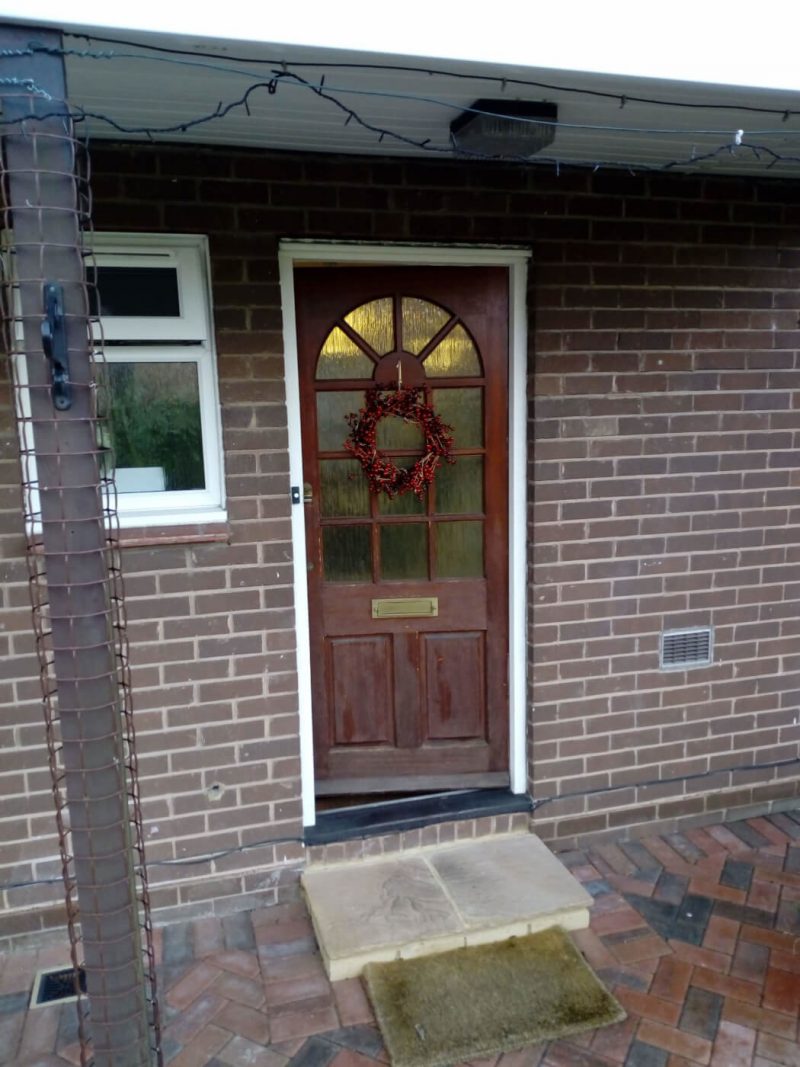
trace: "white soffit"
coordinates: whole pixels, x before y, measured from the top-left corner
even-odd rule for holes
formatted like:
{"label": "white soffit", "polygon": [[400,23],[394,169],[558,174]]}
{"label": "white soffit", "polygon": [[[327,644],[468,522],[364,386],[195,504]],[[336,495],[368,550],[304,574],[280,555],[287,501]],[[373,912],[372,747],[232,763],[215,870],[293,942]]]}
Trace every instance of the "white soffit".
{"label": "white soffit", "polygon": [[[132,31],[88,29],[86,35],[65,36],[68,85],[71,103],[89,113],[85,128],[96,138],[146,139],[145,126],[155,140],[302,151],[415,156],[434,160],[451,158],[450,121],[479,97],[556,102],[559,126],[554,144],[532,162],[550,166],[573,164],[786,176],[800,175],[800,90],[747,88],[516,65],[402,55],[170,34],[143,34]],[[193,125],[195,120],[240,99],[251,85],[270,81],[278,73],[275,93],[263,87],[252,92],[247,103],[210,122]],[[352,109],[376,131],[359,126],[341,107]],[[323,85],[324,97],[302,83],[301,78],[313,86]]]}

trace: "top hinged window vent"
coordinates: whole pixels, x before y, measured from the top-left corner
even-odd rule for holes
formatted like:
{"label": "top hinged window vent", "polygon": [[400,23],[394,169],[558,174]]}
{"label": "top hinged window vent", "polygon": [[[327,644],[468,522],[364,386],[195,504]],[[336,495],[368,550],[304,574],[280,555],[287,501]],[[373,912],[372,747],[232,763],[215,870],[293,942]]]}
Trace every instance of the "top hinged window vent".
{"label": "top hinged window vent", "polygon": [[709,665],[712,661],[713,644],[711,627],[696,627],[676,630],[664,631],[661,636],[660,663],[661,670],[684,669]]}

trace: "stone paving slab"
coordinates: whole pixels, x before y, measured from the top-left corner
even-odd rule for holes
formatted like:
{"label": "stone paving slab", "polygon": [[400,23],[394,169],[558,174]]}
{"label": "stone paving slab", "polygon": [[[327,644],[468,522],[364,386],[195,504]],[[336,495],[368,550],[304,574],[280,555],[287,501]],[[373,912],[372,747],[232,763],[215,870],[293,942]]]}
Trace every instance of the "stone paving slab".
{"label": "stone paving slab", "polygon": [[466,843],[438,846],[384,860],[352,862],[311,868],[303,874],[303,885],[327,972],[333,980],[357,977],[368,962],[415,957],[473,944],[495,941],[557,925],[573,930],[588,926],[591,896],[534,834],[518,834]]}
{"label": "stone paving slab", "polygon": [[412,940],[437,940],[461,933],[462,925],[446,891],[424,858],[411,856],[378,863],[356,862],[328,868],[316,867],[304,874],[304,886],[318,938],[322,937],[323,958],[338,959],[354,954]]}

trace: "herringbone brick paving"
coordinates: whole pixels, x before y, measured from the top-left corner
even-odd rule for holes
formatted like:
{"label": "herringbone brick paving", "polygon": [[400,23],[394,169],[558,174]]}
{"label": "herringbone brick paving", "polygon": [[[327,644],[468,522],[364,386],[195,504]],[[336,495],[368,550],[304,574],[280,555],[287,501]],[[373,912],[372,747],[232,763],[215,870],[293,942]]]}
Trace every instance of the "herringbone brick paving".
{"label": "herringbone brick paving", "polygon": [[[618,1025],[481,1061],[484,1067],[800,1067],[800,810],[634,841],[600,845],[561,856],[594,897],[591,928],[573,935],[585,957],[626,1008],[629,1017]],[[360,980],[329,983],[321,965],[308,916],[300,904],[168,927],[159,933],[165,1060],[173,1067],[365,1067],[388,1060]],[[23,1067],[62,1067],[79,1062],[72,1005],[25,1011],[34,970],[64,961],[63,951],[51,950],[2,958],[0,970],[0,1062]]]}

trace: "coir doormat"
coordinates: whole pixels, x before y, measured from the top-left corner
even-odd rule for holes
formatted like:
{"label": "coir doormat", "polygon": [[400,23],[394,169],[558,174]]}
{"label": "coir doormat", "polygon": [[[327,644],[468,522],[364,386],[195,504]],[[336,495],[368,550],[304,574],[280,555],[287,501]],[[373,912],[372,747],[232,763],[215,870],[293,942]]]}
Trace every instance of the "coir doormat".
{"label": "coir doormat", "polygon": [[607,1025],[622,1020],[626,1013],[599,981],[565,933],[558,928],[483,946],[463,948],[417,959],[367,965],[365,981],[394,1067],[435,1067],[470,1060]]}

